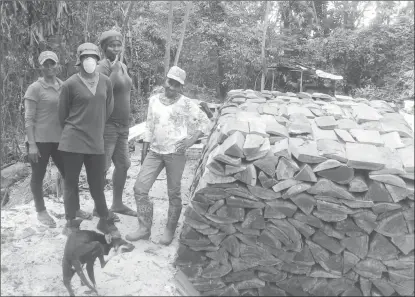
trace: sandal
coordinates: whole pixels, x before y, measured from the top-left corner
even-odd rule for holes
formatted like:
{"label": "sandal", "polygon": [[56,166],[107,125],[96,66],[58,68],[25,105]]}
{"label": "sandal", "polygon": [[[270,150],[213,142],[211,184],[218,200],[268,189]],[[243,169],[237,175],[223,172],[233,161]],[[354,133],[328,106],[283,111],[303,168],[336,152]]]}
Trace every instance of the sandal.
{"label": "sandal", "polygon": [[46,210],[42,211],[37,213],[37,217],[40,223],[41,223],[51,228],[56,228],[56,223]]}
{"label": "sandal", "polygon": [[137,217],[137,212],[133,210],[126,206],[124,208],[119,210],[114,210],[112,207],[110,210],[111,212],[120,214],[134,217]]}

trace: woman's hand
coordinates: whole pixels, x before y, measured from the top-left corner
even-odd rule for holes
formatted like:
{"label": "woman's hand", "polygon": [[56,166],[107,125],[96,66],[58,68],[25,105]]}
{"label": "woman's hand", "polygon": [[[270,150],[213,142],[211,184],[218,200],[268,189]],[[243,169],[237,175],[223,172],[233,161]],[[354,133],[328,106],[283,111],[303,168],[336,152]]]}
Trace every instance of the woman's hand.
{"label": "woman's hand", "polygon": [[39,162],[38,161],[38,157],[39,159],[41,156],[37,146],[36,143],[32,143],[34,144],[29,144],[29,149],[28,156],[29,160],[35,163]]}
{"label": "woman's hand", "polygon": [[187,149],[193,145],[195,141],[192,136],[192,138],[186,138],[176,143],[176,150],[177,152],[182,153],[186,151]]}
{"label": "woman's hand", "polygon": [[142,165],[147,155],[148,151],[146,150],[142,150],[141,155],[141,163]]}
{"label": "woman's hand", "polygon": [[113,62],[112,61],[110,68],[112,73],[113,72],[118,72],[122,69],[121,62],[119,60],[119,55],[116,55],[116,56]]}

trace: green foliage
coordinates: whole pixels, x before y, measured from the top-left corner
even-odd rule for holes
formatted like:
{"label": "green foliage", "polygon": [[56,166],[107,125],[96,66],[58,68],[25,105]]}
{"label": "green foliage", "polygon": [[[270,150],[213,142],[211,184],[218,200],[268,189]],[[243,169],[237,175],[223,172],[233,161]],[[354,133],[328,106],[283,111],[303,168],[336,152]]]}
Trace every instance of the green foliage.
{"label": "green foliage", "polygon": [[[272,1],[266,44],[266,58],[268,64],[275,64],[283,60],[297,62],[344,76],[344,91],[364,97],[397,100],[414,96],[414,15],[413,1],[404,2],[390,1],[290,1]],[[76,71],[74,65],[77,46],[86,40],[96,43],[101,32],[112,28],[121,29],[129,2],[125,1],[59,1],[29,1],[17,0],[0,2],[0,16],[2,56],[0,69],[2,161],[8,161],[10,156],[21,156],[23,138],[22,97],[29,84],[39,76],[37,61],[38,54],[44,50],[52,50],[58,53],[62,67],[59,77],[65,79]],[[264,1],[194,1],[178,65],[186,70],[188,86],[186,93],[197,98],[222,100],[226,91],[233,88],[259,88],[261,72],[261,58],[262,23],[265,8]],[[145,120],[147,99],[152,90],[163,83],[163,63],[167,31],[168,1],[140,1],[135,3],[125,33],[126,43],[125,58],[134,82],[131,124]],[[173,1],[174,19],[170,54],[172,63],[176,53],[186,6],[184,1]],[[365,16],[364,11],[371,8],[376,10],[376,16],[369,25],[363,26]],[[265,89],[271,88],[271,77],[268,73]],[[90,15],[86,15],[90,4]]]}
{"label": "green foliage", "polygon": [[414,21],[412,16],[400,15],[393,24],[388,25],[375,23],[371,26],[355,30],[337,28],[327,37],[321,37],[309,40],[308,45],[304,52],[308,61],[314,61],[315,66],[322,69],[333,69],[345,77],[345,84],[360,89],[360,94],[365,93],[372,97],[376,96],[383,99],[390,100],[399,99],[396,97],[413,97],[413,82],[410,78],[413,72],[414,58],[413,54],[414,44]]}

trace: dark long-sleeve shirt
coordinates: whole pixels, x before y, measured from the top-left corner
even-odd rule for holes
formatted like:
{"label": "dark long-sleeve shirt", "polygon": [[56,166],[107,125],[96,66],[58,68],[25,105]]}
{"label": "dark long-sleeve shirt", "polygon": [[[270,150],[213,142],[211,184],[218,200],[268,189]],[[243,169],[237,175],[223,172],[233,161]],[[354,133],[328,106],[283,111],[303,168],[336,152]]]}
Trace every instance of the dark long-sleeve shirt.
{"label": "dark long-sleeve shirt", "polygon": [[112,112],[114,104],[112,86],[110,79],[105,74],[99,74],[99,80],[95,95],[93,95],[77,74],[74,74],[63,83],[59,100],[59,119],[63,130],[58,149],[62,151],[87,154],[104,154],[104,141],[103,136],[105,124]]}

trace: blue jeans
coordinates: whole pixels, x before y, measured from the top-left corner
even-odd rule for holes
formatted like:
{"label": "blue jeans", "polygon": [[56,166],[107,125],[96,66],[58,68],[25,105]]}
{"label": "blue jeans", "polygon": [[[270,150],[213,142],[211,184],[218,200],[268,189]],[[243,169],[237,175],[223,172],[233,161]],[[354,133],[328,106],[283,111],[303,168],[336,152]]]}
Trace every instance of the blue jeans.
{"label": "blue jeans", "polygon": [[168,190],[169,204],[169,208],[182,208],[181,189],[181,181],[186,161],[185,153],[159,154],[150,150],[147,155],[142,165],[134,186],[134,193],[137,206],[138,221],[143,222],[147,225],[151,225],[152,221],[153,203],[149,198],[148,194],[156,179],[162,170],[166,167],[166,173]]}

